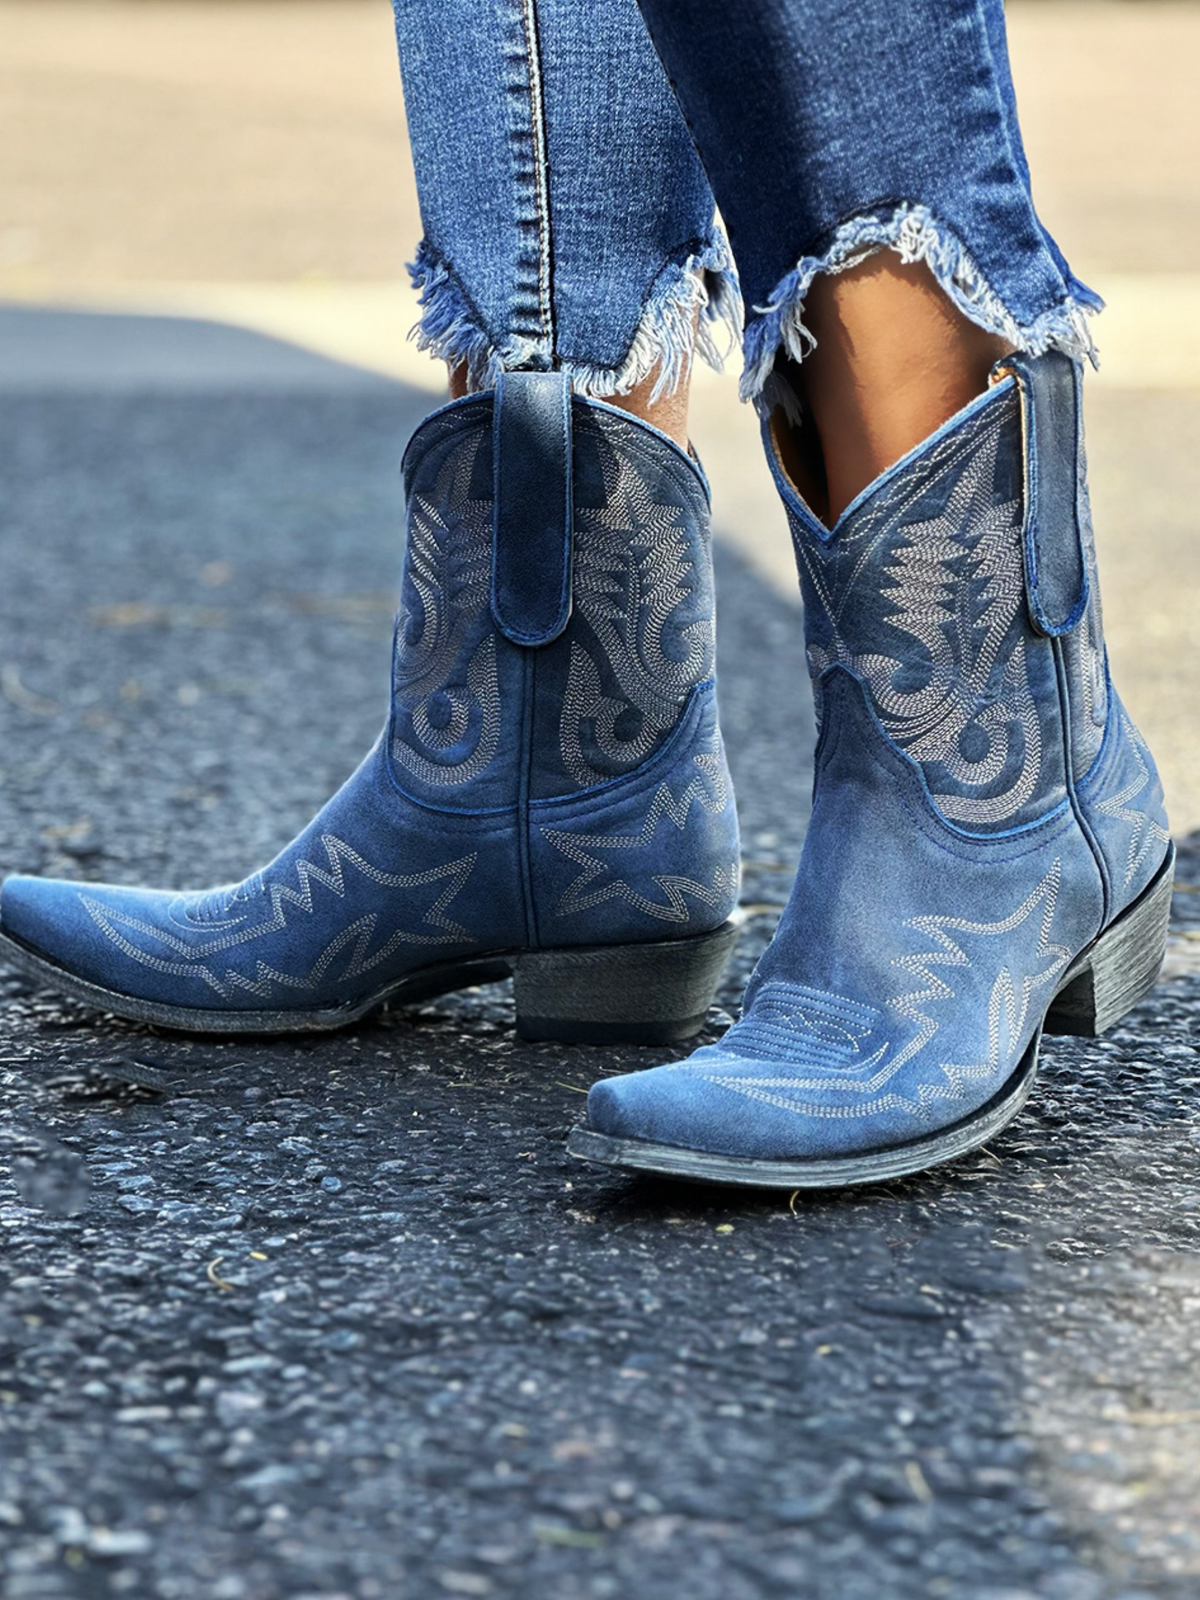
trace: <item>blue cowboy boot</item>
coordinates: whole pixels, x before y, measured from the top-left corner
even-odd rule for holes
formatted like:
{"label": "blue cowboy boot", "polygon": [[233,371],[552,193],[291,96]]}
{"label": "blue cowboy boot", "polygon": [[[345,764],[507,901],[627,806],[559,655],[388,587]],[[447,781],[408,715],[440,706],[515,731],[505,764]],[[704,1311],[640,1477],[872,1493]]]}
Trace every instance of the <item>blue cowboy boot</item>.
{"label": "blue cowboy boot", "polygon": [[1016,1115],[1034,1082],[1041,1032],[1100,1033],[1152,988],[1164,951],[1173,857],[1154,762],[1109,684],[1095,579],[1082,443],[1078,368],[1055,353],[1001,362],[990,389],[861,494],[829,532],[791,485],[768,432],[768,454],[791,521],[804,598],[808,655],[820,713],[813,814],[789,905],[748,987],[743,1017],[722,1039],[680,1063],[598,1082],[570,1149],[590,1160],[722,1182],[801,1188],[866,1182],[921,1170],[981,1145]]}
{"label": "blue cowboy boot", "polygon": [[413,1001],[513,973],[519,1030],[528,1038],[666,1043],[698,1030],[732,947],[738,852],[735,807],[718,726],[713,673],[713,598],[705,481],[693,461],[657,431],[606,405],[573,397],[559,373],[512,373],[490,394],[460,400],[431,415],[413,437],[404,460],[408,529],[389,725],[364,762],[304,832],[268,866],[236,886],[189,894],[12,876],[0,895],[0,951],[10,964],[89,1004],[131,1019],[208,1032],[276,1032],[339,1027],[387,1000]]}

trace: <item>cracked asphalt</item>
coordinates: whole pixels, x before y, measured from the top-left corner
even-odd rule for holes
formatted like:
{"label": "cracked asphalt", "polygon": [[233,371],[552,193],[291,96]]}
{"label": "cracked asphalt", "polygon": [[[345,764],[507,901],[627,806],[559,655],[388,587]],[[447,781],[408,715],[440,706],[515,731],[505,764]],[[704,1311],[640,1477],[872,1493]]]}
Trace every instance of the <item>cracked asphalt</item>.
{"label": "cracked asphalt", "polygon": [[[441,1595],[688,1600],[1140,1600],[1200,1593],[1200,1117],[1199,846],[1183,847],[1170,981],[1103,1041],[1050,1040],[1031,1108],[987,1150],[944,1171],[852,1194],[756,1196],[624,1178],[569,1161],[562,1145],[592,1079],[645,1063],[643,1052],[518,1044],[504,985],[380,1016],[336,1037],[224,1044],[98,1018],[13,976],[0,976],[0,1591],[6,1599],[434,1600]],[[34,313],[4,313],[10,337],[105,343],[96,385],[0,392],[0,868],[192,885],[238,878],[284,842],[355,763],[383,716],[399,550],[399,452],[427,402],[401,388],[238,336],[239,381],[171,388],[137,338],[171,340],[171,327],[45,323]],[[748,929],[721,1002],[728,1012],[784,897],[805,822],[812,729],[796,609],[724,549],[719,564],[723,712],[746,832]]]}

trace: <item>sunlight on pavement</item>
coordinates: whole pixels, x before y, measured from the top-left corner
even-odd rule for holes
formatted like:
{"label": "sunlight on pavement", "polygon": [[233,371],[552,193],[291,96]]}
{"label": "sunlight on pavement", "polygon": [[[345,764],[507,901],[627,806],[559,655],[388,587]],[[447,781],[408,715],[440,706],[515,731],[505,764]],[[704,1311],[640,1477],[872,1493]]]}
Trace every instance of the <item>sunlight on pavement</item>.
{"label": "sunlight on pavement", "polygon": [[[439,395],[445,391],[444,370],[408,337],[417,317],[416,297],[406,280],[368,282],[296,281],[126,282],[30,293],[11,288],[5,295],[0,275],[0,301],[108,313],[180,316],[230,323],[291,342],[331,358],[362,367]],[[1089,388],[1109,390],[1200,390],[1200,277],[1200,273],[1109,274],[1096,280],[1107,306],[1094,328],[1101,355],[1101,369],[1089,377]],[[715,378],[702,366],[697,373],[697,388],[712,389]]]}

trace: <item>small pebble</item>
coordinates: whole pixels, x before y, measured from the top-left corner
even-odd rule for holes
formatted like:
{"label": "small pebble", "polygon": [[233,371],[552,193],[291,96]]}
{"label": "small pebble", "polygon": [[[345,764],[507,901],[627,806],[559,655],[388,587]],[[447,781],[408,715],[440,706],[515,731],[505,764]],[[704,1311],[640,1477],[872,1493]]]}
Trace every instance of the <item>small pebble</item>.
{"label": "small pebble", "polygon": [[117,1558],[145,1554],[152,1548],[152,1542],[148,1534],[140,1530],[112,1530],[104,1528],[93,1529],[87,1544],[89,1554],[99,1557]]}

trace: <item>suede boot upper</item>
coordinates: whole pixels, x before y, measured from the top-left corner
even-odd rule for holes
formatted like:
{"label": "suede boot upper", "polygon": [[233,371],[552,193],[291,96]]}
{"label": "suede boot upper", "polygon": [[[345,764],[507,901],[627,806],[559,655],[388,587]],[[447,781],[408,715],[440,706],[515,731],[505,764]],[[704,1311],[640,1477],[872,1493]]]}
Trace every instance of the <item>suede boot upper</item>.
{"label": "suede boot upper", "polygon": [[978,1113],[1005,1085],[1035,1045],[1047,1012],[1073,962],[1140,897],[1162,867],[1169,840],[1155,765],[1111,687],[1104,655],[1078,417],[1077,375],[1067,357],[1013,358],[1008,375],[862,494],[830,532],[805,507],[771,454],[791,522],[804,599],[807,648],[820,720],[813,813],[792,896],[748,989],[743,1018],[721,1040],[678,1065],[604,1081],[591,1091],[588,1126],[610,1136],[764,1160],[820,1160],[896,1147]]}
{"label": "suede boot upper", "polygon": [[64,971],[112,993],[178,1007],[285,1011],[343,1005],[424,966],[488,952],[646,942],[703,933],[724,923],[736,901],[738,848],[733,798],[716,718],[713,666],[713,601],[706,486],[695,464],[661,435],[608,406],[574,399],[555,374],[513,374],[506,389],[446,406],[418,429],[404,457],[408,526],[388,728],[361,766],[301,835],[268,866],[236,886],[194,894],[16,877],[5,882],[0,907],[2,933]]}

